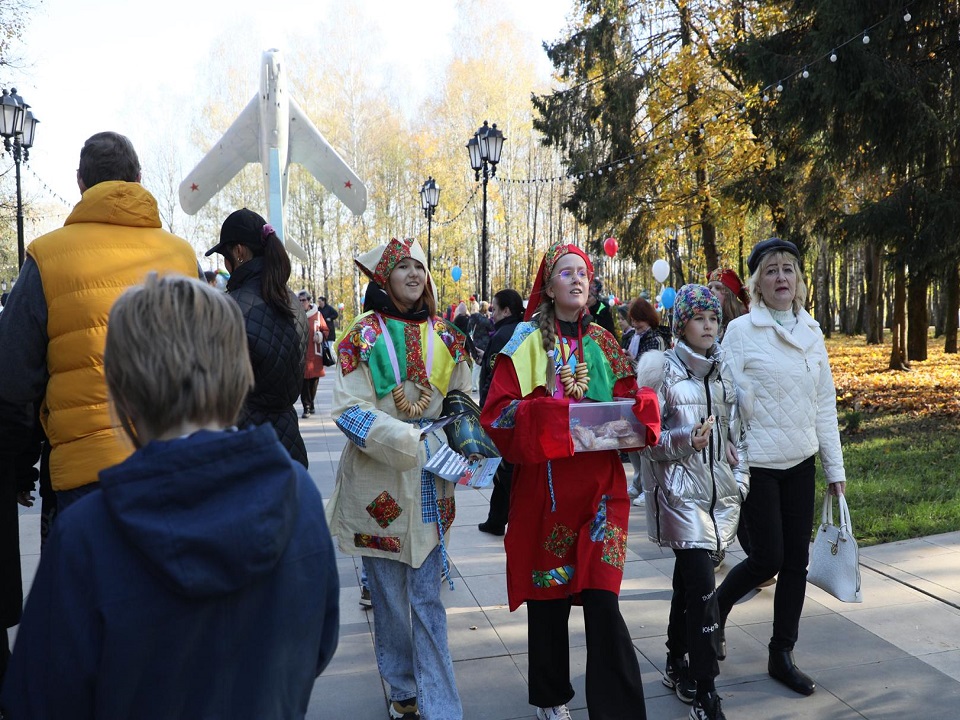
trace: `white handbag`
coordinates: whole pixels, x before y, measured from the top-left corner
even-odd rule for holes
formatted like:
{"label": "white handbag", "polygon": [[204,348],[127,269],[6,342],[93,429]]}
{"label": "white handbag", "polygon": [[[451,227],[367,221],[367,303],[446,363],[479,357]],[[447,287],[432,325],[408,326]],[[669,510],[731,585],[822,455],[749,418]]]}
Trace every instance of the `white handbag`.
{"label": "white handbag", "polygon": [[833,509],[832,496],[828,490],[824,499],[822,513],[822,522],[817,528],[811,552],[807,578],[808,582],[822,589],[843,602],[858,603],[862,602],[861,584],[858,545],[854,537],[848,506],[844,496],[839,494],[839,526],[833,524]]}

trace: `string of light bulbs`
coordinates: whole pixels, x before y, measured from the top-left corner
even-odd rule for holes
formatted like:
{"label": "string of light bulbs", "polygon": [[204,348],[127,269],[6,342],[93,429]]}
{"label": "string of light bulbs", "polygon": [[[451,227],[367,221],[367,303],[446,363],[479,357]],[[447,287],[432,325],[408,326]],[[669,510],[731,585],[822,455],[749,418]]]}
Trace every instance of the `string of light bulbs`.
{"label": "string of light bulbs", "polygon": [[443,221],[433,223],[438,226],[444,226],[449,225],[455,222],[459,219],[472,203],[480,188],[479,182],[477,182],[472,193],[464,205],[457,214]]}
{"label": "string of light bulbs", "polygon": [[[753,99],[767,103],[771,101],[771,92],[782,93],[785,89],[784,84],[796,79],[810,79],[812,67],[824,62],[836,63],[839,58],[838,52],[859,39],[865,45],[870,43],[870,33],[893,18],[901,18],[904,23],[910,23],[913,18],[907,2],[896,11],[835,46],[830,52],[804,64],[797,70],[730,104],[700,121],[696,129],[673,133],[663,138],[653,146],[652,153],[657,156],[666,147],[670,152],[676,149],[675,137],[689,137],[695,131],[702,137],[706,134],[706,127],[735,111],[739,114],[743,114],[749,101]],[[592,168],[547,177],[515,178],[496,176],[497,182],[507,184],[549,184],[561,182],[575,182],[612,173],[639,160],[644,161],[649,157],[646,148],[613,161],[600,164]],[[640,143],[647,145],[653,142],[651,128],[641,136]]]}
{"label": "string of light bulbs", "polygon": [[48,185],[33,169],[29,164],[24,163],[21,167],[26,169],[40,185],[47,195],[60,202],[68,208],[72,209],[75,205],[75,203],[70,202],[65,199]]}

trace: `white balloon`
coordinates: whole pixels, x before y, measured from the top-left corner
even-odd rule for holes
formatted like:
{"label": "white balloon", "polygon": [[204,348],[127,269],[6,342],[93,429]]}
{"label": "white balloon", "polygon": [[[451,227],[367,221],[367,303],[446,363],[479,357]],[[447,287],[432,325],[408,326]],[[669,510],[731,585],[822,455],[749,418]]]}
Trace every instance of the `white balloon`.
{"label": "white balloon", "polygon": [[669,264],[664,259],[658,259],[653,263],[652,270],[653,275],[657,282],[663,282],[668,278],[670,270]]}

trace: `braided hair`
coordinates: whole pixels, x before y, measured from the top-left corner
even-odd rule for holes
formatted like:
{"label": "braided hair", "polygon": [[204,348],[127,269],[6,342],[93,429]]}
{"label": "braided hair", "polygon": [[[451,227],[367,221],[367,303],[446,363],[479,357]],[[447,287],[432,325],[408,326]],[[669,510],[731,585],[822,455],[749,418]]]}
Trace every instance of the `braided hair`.
{"label": "braided hair", "polygon": [[553,394],[556,386],[555,369],[551,359],[556,347],[557,340],[555,327],[555,312],[553,300],[544,293],[537,312],[537,320],[542,339],[543,347],[548,356],[546,371],[545,385],[549,395]]}

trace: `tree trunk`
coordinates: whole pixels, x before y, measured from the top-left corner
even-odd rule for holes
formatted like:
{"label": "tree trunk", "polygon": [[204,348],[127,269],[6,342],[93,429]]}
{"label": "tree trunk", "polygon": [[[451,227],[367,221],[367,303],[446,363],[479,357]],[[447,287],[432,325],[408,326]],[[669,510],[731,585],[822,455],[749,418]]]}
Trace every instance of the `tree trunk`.
{"label": "tree trunk", "polygon": [[957,264],[954,262],[948,267],[945,285],[944,320],[944,333],[945,339],[944,352],[954,354],[958,352],[958,313],[960,313],[960,275]]}
{"label": "tree trunk", "polygon": [[840,303],[839,322],[839,328],[840,332],[847,335],[851,335],[851,328],[849,302],[850,294],[849,290],[850,278],[850,253],[849,249],[845,249],[841,254],[841,266],[838,273],[839,279],[839,287],[838,298]]}
{"label": "tree trunk", "polygon": [[927,359],[927,340],[929,323],[927,298],[930,280],[928,272],[910,273],[908,292],[907,305],[908,324],[907,333],[907,351],[910,361],[923,361]]}
{"label": "tree trunk", "polygon": [[882,316],[883,306],[882,285],[883,281],[881,252],[875,242],[869,242],[866,247],[865,259],[866,295],[864,319],[864,328],[867,344],[883,344],[883,329]]}
{"label": "tree trunk", "polygon": [[830,306],[829,289],[829,248],[827,240],[824,236],[818,240],[819,250],[815,267],[814,307],[815,313],[815,318],[819,324],[825,337],[830,337],[832,332],[831,310]]}
{"label": "tree trunk", "polygon": [[906,330],[906,287],[905,268],[902,261],[897,261],[894,268],[894,282],[893,305],[891,316],[891,325],[892,343],[889,369],[896,370],[909,370],[909,364],[905,343]]}

